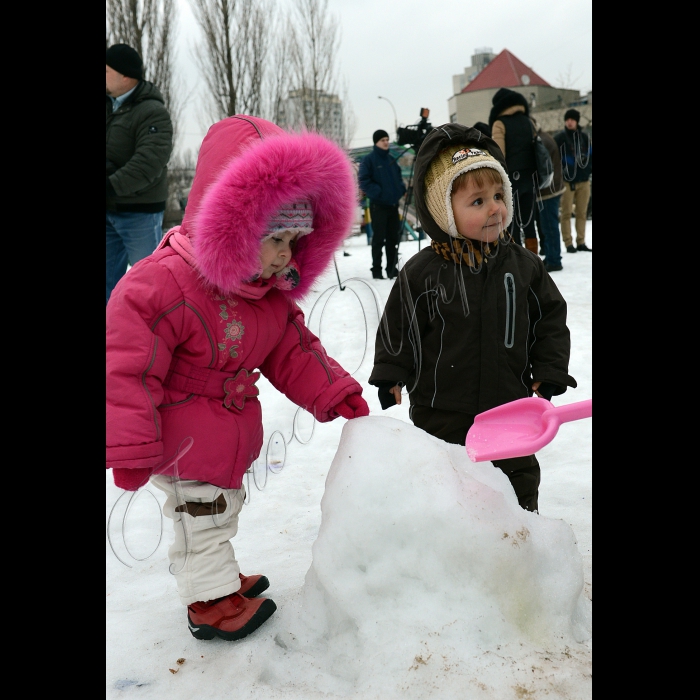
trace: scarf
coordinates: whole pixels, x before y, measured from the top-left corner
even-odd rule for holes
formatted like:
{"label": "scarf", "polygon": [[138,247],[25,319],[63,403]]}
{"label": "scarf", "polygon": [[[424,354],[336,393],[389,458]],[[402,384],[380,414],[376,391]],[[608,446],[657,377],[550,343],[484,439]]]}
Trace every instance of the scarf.
{"label": "scarf", "polygon": [[[477,250],[471,241],[467,239],[453,239],[448,242],[439,242],[431,239],[431,246],[434,251],[448,261],[458,264],[466,263],[470,268],[477,268],[481,266],[483,255],[489,255],[495,253],[499,240],[494,241],[492,244],[482,243],[481,250]],[[499,233],[499,239],[504,240],[504,232]]]}

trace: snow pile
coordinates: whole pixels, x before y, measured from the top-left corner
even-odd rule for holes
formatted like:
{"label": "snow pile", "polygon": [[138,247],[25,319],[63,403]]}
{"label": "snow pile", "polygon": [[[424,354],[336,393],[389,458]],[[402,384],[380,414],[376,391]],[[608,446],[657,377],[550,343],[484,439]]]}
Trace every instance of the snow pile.
{"label": "snow pile", "polygon": [[[346,422],[321,503],[322,523],[313,548],[313,560],[298,600],[278,612],[276,647],[263,664],[260,680],[275,686],[298,686],[300,665],[310,664],[316,690],[377,697],[381,694],[428,698],[439,685],[442,694],[471,682],[472,697],[489,697],[508,688],[528,692],[527,681],[542,680],[542,667],[559,655],[585,654],[581,643],[590,638],[590,603],[583,595],[583,566],[573,531],[567,523],[521,510],[506,475],[488,463],[472,464],[463,447],[442,442],[407,423],[392,418],[371,416]],[[571,669],[551,683],[552,689],[565,683]],[[587,662],[582,657],[579,671],[587,676]],[[572,687],[581,688],[579,677]]]}

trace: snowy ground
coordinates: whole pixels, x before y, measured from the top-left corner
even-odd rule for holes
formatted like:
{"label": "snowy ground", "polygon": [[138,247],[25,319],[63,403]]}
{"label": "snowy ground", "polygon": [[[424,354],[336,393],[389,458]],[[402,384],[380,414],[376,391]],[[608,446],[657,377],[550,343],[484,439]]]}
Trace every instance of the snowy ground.
{"label": "snowy ground", "polygon": [[[333,266],[303,306],[311,329],[320,336],[328,352],[363,384],[372,415],[365,419],[318,424],[260,378],[269,470],[265,468],[265,448],[248,483],[249,502],[243,509],[234,547],[244,573],[265,573],[272,583],[265,595],[276,601],[279,610],[260,629],[240,642],[197,641],[190,635],[168,566],[167,549],[172,537],[170,520],[160,518],[163,493],[143,488],[125,516],[125,498],[106,473],[106,520],[111,517],[106,551],[107,619],[106,698],[230,698],[307,700],[345,698],[356,700],[419,698],[504,700],[541,697],[580,700],[591,697],[591,640],[587,634],[592,596],[591,545],[591,418],[562,425],[555,439],[537,454],[542,468],[538,516],[518,509],[506,478],[488,464],[472,465],[458,446],[448,447],[414,428],[408,417],[408,401],[382,412],[374,388],[367,385],[378,317],[393,282],[370,279],[370,247],[363,235],[350,238],[335,260],[345,288],[342,292]],[[579,386],[554,400],[555,406],[591,398],[592,253],[563,254],[564,270],[551,274],[568,303],[572,348],[570,369]],[[392,526],[408,504],[415,520],[413,536],[397,539]],[[506,547],[493,538],[501,529],[530,534]],[[540,607],[523,623],[523,608],[511,605],[519,596]],[[418,250],[418,242],[403,242],[400,251],[404,261]],[[349,472],[352,456],[364,455],[354,475]],[[476,513],[485,504],[497,523]],[[469,499],[465,509],[451,510],[462,497]],[[592,222],[588,221],[587,244],[592,247]],[[494,577],[505,583],[491,590]],[[535,554],[539,565],[527,569]]]}

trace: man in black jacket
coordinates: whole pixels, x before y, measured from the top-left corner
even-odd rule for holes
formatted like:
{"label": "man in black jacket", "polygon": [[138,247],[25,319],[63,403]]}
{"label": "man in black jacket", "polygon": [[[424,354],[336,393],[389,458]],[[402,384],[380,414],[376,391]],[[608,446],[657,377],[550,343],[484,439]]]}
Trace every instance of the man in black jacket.
{"label": "man in black jacket", "polygon": [[[580,113],[574,109],[568,109],[564,116],[565,129],[554,136],[560,151],[562,168],[565,187],[561,202],[561,226],[562,238],[568,253],[575,253],[579,251],[592,252],[585,242],[585,235],[588,204],[591,192],[590,183],[592,172],[592,149],[588,135],[579,127]],[[575,208],[576,245],[574,248],[571,231],[571,221],[574,204]]]}
{"label": "man in black jacket", "polygon": [[386,270],[388,279],[397,277],[397,250],[400,237],[401,224],[398,209],[399,201],[406,191],[400,168],[389,152],[389,134],[383,130],[376,130],[373,135],[374,148],[361,162],[358,176],[360,188],[370,200],[370,211],[372,230],[372,266],[371,271],[374,279],[382,279],[382,249],[386,247]]}
{"label": "man in black jacket", "polygon": [[162,238],[162,224],[168,191],[166,166],[172,152],[173,126],[162,96],[155,85],[143,79],[143,66],[141,58],[134,49],[124,44],[115,44],[106,51],[106,297],[108,301],[114,286],[126,272],[127,268],[153,252]]}

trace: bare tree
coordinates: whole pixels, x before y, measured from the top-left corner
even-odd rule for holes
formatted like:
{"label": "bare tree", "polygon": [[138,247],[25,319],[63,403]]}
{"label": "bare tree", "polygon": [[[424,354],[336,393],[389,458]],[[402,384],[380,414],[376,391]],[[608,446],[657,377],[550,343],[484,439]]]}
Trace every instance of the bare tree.
{"label": "bare tree", "polygon": [[289,97],[293,97],[288,106],[288,118],[294,121],[295,125],[321,132],[328,132],[328,113],[337,82],[335,72],[335,58],[339,42],[339,25],[337,19],[328,15],[328,0],[294,0],[294,7],[290,22],[290,60],[292,93]]}
{"label": "bare tree", "polygon": [[577,89],[573,86],[576,84],[583,74],[582,73],[577,76],[573,76],[572,68],[572,64],[570,63],[566,66],[566,70],[560,73],[557,78],[557,83],[558,87],[566,89]]}
{"label": "bare tree", "polygon": [[266,74],[266,61],[270,43],[270,18],[273,14],[272,0],[190,0],[197,21],[203,31],[203,42],[195,47],[194,53],[208,92],[210,117],[215,121],[239,113],[244,113],[260,116],[263,108],[262,88]]}
{"label": "bare tree", "polygon": [[173,124],[175,142],[178,134],[178,125],[185,104],[180,95],[180,82],[174,76],[176,9],[175,0],[106,0],[107,20],[106,30],[107,44],[124,43],[135,49],[142,58],[144,65],[144,79],[154,83],[162,94]]}

